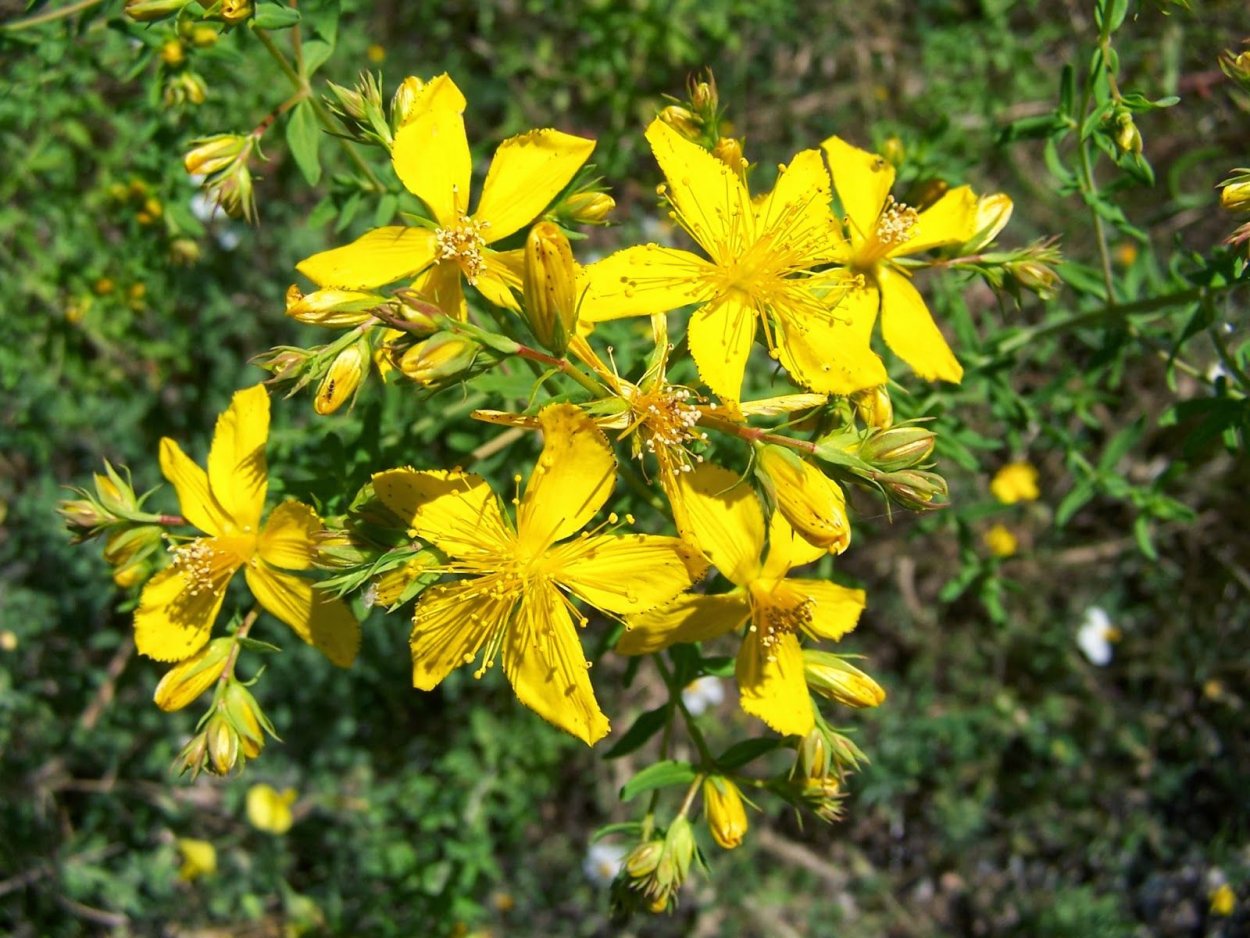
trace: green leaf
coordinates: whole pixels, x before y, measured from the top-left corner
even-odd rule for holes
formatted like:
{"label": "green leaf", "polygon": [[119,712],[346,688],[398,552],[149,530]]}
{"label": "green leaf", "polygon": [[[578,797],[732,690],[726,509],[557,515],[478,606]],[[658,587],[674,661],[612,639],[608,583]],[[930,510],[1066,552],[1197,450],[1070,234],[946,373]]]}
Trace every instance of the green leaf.
{"label": "green leaf", "polygon": [[311,101],[303,100],[295,107],[287,123],[286,136],[292,155],[308,183],[314,187],[319,181],[321,176],[321,169],[318,152],[321,137],[321,133]]}
{"label": "green leaf", "polygon": [[381,227],[387,225],[393,218],[398,206],[398,197],[393,193],[388,192],[380,199],[374,214],[373,224],[377,227]]}
{"label": "green leaf", "polygon": [[304,77],[309,78],[330,58],[334,50],[334,44],[321,39],[314,38],[304,41],[303,49]]}
{"label": "green leaf", "polygon": [[717,766],[723,770],[732,770],[747,764],[766,753],[774,751],[782,746],[782,740],[777,737],[762,737],[753,739],[742,740],[723,752],[716,760]]}
{"label": "green leaf", "polygon": [[299,23],[301,18],[298,10],[292,7],[271,3],[261,3],[257,7],[251,23],[253,29],[277,30],[288,29]]}
{"label": "green leaf", "polygon": [[697,773],[693,765],[687,762],[672,760],[666,760],[648,766],[637,773],[622,787],[620,795],[622,800],[628,801],[640,794],[660,788],[689,783],[696,777]]}
{"label": "green leaf", "polygon": [[645,712],[638,717],[628,731],[609,749],[604,753],[603,758],[612,759],[628,754],[637,750],[668,723],[670,714],[670,706],[666,704],[655,709]]}

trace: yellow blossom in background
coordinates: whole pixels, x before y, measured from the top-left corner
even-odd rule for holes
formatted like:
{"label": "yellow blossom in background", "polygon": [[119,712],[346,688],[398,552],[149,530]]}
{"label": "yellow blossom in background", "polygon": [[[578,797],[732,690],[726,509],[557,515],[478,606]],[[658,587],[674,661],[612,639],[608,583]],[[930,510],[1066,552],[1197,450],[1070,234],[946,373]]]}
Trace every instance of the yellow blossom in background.
{"label": "yellow blossom in background", "polygon": [[895,201],[890,194],[896,169],[884,158],[852,146],[834,135],[822,144],[831,168],[834,188],[846,214],[851,242],[834,258],[865,278],[865,285],[848,296],[839,310],[866,342],[870,337],[879,314],[883,339],[893,352],[925,380],[961,381],[963,370],[937,326],[920,294],[912,284],[907,270],[896,260],[941,246],[964,243],[978,233],[978,200],[968,185],[949,190],[923,211]]}
{"label": "yellow blossom in background", "polygon": [[379,44],[375,43],[369,45],[366,50],[366,56],[372,64],[381,64],[386,58],[386,51],[384,47]]}
{"label": "yellow blossom in background", "polygon": [[[782,734],[804,735],[815,726],[815,713],[805,678],[800,632],[818,639],[837,640],[854,628],[865,605],[864,592],[825,581],[789,578],[790,571],[827,553],[799,538],[778,511],[767,529],[761,504],[751,488],[731,471],[705,463],[678,478],[694,539],[712,564],[737,588],[726,594],[687,594],[653,611],[627,617],[627,630],[617,645],[617,652],[629,655],[651,653],[678,643],[700,642],[747,626],[737,659],[736,674],[742,708]],[[762,560],[767,537],[768,552]]]}
{"label": "yellow blossom in background", "polygon": [[286,788],[280,792],[271,786],[263,783],[250,786],[246,798],[246,812],[249,822],[258,830],[280,836],[288,832],[293,823],[292,806],[297,797],[297,792],[292,788]]}
{"label": "yellow blossom in background", "polygon": [[178,838],[176,844],[184,859],[177,875],[184,881],[189,882],[201,877],[214,875],[217,868],[216,850],[213,844],[207,841],[189,838]]}
{"label": "yellow blossom in background", "polygon": [[449,556],[445,570],[466,578],[425,589],[416,606],[411,640],[414,687],[430,691],[454,669],[484,656],[476,675],[481,675],[499,658],[518,699],[551,723],[592,745],[610,729],[594,695],[576,626],[587,622],[568,597],[617,615],[638,613],[668,601],[686,589],[705,567],[682,540],[670,537],[589,533],[574,537],[602,507],[614,487],[617,464],[610,445],[590,417],[571,404],[554,404],[539,412],[545,445],[520,499],[514,525],[484,478],[458,470],[395,469],[373,475],[374,489],[383,503],[409,526],[410,532]]}
{"label": "yellow blossom in background", "polygon": [[986,546],[995,557],[1005,558],[1013,556],[1018,551],[1018,540],[1015,534],[1008,528],[1001,524],[995,524],[982,536]]}
{"label": "yellow blossom in background", "polygon": [[596,142],[550,129],[529,131],[504,141],[495,152],[475,211],[468,213],[472,160],[463,120],[464,98],[451,80],[443,76],[439,94],[429,93],[439,79],[420,89],[424,96],[412,107],[395,136],[391,162],[402,184],[425,203],[433,222],[432,226],[391,226],[374,229],[351,244],[313,255],[296,268],[319,286],[353,290],[373,289],[405,278],[416,278],[413,287],[419,297],[440,307],[448,316],[466,318],[462,281],[476,287],[494,305],[517,309],[515,293],[521,289],[522,251],[498,252],[489,247],[533,222],[572,179],[593,151]]}
{"label": "yellow blossom in background", "polygon": [[257,602],[341,667],[352,664],[359,644],[359,625],[347,605],[315,589],[312,583],[290,571],[306,570],[313,564],[315,537],[323,525],[312,508],[292,500],[277,506],[262,527],[261,519],[269,483],[265,450],[269,427],[270,402],[264,386],[258,385],[236,392],[228,408],[219,416],[207,462],[207,472],[193,462],[172,438],[162,438],[160,452],[161,471],[176,489],[183,517],[206,534],[175,548],[170,566],[155,575],[144,588],[135,617],[136,644],[141,653],[159,661],[181,661],[195,654],[208,640],[231,578],[241,568]]}
{"label": "yellow blossom in background", "polygon": [[1236,893],[1228,883],[1223,883],[1211,892],[1209,908],[1212,915],[1222,917],[1231,916],[1236,907]]}
{"label": "yellow blossom in background", "polygon": [[990,483],[990,492],[1002,504],[1013,504],[1024,501],[1036,501],[1040,495],[1038,487],[1038,472],[1032,464],[1026,461],[1017,461],[1005,465],[998,470]]}
{"label": "yellow blossom in background", "polygon": [[738,402],[748,359],[759,324],[768,347],[797,382],[820,393],[846,393],[885,382],[884,366],[868,346],[867,336],[849,326],[838,302],[848,286],[842,270],[815,273],[845,253],[844,241],[830,207],[830,181],[818,150],[797,153],[769,195],[754,201],[736,173],[717,158],[657,118],[645,134],[668,182],[666,193],[677,221],[707,255],[707,260],[688,251],[651,244],[629,247],[585,268],[581,316],[584,323],[660,313],[688,305],[699,306],[690,319],[687,339],[702,380],[721,400]]}

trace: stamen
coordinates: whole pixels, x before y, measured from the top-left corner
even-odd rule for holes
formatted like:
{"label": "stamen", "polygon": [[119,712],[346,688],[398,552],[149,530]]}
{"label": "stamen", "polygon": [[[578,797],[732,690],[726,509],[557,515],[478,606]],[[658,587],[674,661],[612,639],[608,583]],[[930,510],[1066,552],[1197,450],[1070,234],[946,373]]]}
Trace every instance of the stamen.
{"label": "stamen", "polygon": [[883,247],[892,248],[911,239],[913,230],[918,221],[919,213],[913,208],[903,203],[896,202],[893,196],[888,196],[879,217],[876,232],[876,238]]}
{"label": "stamen", "polygon": [[437,228],[435,231],[436,247],[440,260],[455,260],[461,268],[468,283],[475,285],[484,265],[482,253],[486,244],[483,231],[490,225],[489,221],[480,222],[466,215],[462,214],[458,225]]}

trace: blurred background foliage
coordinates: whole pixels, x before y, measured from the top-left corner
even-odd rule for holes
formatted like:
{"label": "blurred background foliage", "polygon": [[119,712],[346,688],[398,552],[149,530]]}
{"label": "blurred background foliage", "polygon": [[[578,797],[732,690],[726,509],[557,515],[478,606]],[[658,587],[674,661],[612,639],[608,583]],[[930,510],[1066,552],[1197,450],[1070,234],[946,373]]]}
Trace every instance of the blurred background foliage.
{"label": "blurred background foliage", "polygon": [[[928,281],[932,305],[969,370],[963,386],[896,390],[900,413],[935,417],[954,508],[929,517],[885,516],[866,498],[839,574],[868,588],[871,608],[846,649],[867,654],[890,699],[855,723],[872,763],[854,780],[843,823],[801,828],[786,811],[753,818],[752,835],[688,890],[675,917],[633,926],[640,935],[1238,935],[1250,931],[1242,905],[1213,912],[1209,896],[1225,881],[1243,904],[1250,896],[1246,670],[1250,645],[1244,399],[1217,369],[1221,339],[1244,364],[1246,294],[1069,324],[1096,296],[1097,247],[1082,197],[1064,189],[1043,139],[1009,131],[1053,113],[1065,64],[1081,75],[1099,33],[1087,3],[995,0],[880,0],[856,4],[723,0],[454,3],[347,3],[326,76],[349,85],[361,68],[383,72],[388,90],[404,75],[450,71],[468,96],[470,135],[482,148],[533,125],[597,136],[596,158],[629,233],[645,227],[658,177],[639,130],[696,69],[710,65],[763,186],[777,162],[835,132],[860,145],[898,148],[903,186],[939,177],[1009,194],[1016,204],[1008,245],[1057,234],[1067,261],[1056,301],[1007,304],[973,280]],[[174,781],[167,768],[193,721],[150,705],[160,669],[131,655],[129,611],[94,550],[71,550],[53,506],[106,459],[133,467],[140,488],[158,485],[157,440],[169,433],[202,453],[214,418],[234,390],[262,377],[247,359],[296,335],[281,301],[296,260],[346,236],[382,220],[339,174],[351,168],[328,139],[321,147],[328,178],[310,190],[276,129],[264,138],[257,228],[200,212],[180,158],[191,138],[255,126],[282,101],[272,63],[246,29],[163,59],[173,26],[128,24],[111,3],[0,36],[0,383],[0,930],[15,934],[609,934],[605,890],[581,873],[591,829],[626,816],[615,798],[630,759],[605,763],[518,707],[501,682],[454,675],[432,695],[410,690],[404,617],[371,617],[358,666],[340,673],[305,647],[288,647],[264,678],[263,702],[284,736],[241,779]],[[1136,3],[1116,39],[1122,87],[1181,103],[1136,117],[1156,182],[1135,182],[1104,163],[1102,179],[1125,217],[1106,234],[1120,301],[1140,301],[1242,274],[1217,244],[1230,230],[1213,185],[1247,159],[1250,112],[1215,64],[1246,28],[1243,3],[1211,1],[1191,10]],[[413,415],[410,387],[373,385],[352,416],[315,422],[303,397],[275,408],[275,486],[336,511],[374,467],[470,451],[493,431],[466,419],[473,403],[454,391],[427,405],[451,411],[452,431]],[[275,836],[248,825],[243,797],[258,780],[298,790],[290,833]],[[1039,468],[1040,500],[1003,506],[988,493],[993,471],[1020,458]],[[1096,667],[1077,647],[1078,628],[1094,606],[1119,630],[1109,664]],[[217,870],[188,883],[180,877],[179,837],[212,842]],[[618,731],[659,692],[640,679],[615,707]],[[190,69],[203,78],[204,101],[172,100],[166,90]],[[1014,556],[996,557],[982,537],[997,522],[1018,539]],[[0,1],[5,21],[56,9]],[[709,721],[732,726],[743,718],[727,703]],[[618,244],[612,230],[596,233],[585,251]]]}

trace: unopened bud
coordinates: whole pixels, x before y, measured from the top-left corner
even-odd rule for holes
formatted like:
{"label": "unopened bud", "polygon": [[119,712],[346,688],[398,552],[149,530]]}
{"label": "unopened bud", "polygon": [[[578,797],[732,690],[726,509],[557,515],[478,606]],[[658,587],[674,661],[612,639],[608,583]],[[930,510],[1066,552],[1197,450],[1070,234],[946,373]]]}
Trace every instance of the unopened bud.
{"label": "unopened bud", "polygon": [[708,776],[703,783],[704,810],[709,830],[715,842],[724,849],[733,849],[741,845],[748,828],[748,822],[740,791],[733,781],[723,776]]}
{"label": "unopened bud", "polygon": [[937,437],[933,431],[917,425],[905,425],[874,432],[855,448],[855,454],[867,463],[884,472],[893,472],[918,466],[928,461],[935,449]]}
{"label": "unopened bud", "polygon": [[970,254],[981,250],[992,242],[1007,224],[1013,211],[1013,202],[1005,193],[995,193],[978,198],[976,220],[976,234],[964,245],[959,249],[962,254]]}
{"label": "unopened bud", "polygon": [[690,88],[690,103],[701,112],[715,112],[719,106],[717,90],[714,81],[703,80],[694,83]]}
{"label": "unopened bud", "polygon": [[1235,55],[1231,51],[1225,50],[1219,57],[1219,64],[1226,75],[1231,79],[1250,88],[1250,51],[1244,51]]}
{"label": "unopened bud", "polygon": [[199,260],[201,253],[200,245],[194,240],[186,237],[173,239],[169,247],[170,257],[173,263],[178,266],[191,266]]}
{"label": "unopened bud", "polygon": [[905,145],[899,136],[891,135],[884,143],[882,147],[881,155],[888,163],[897,168],[901,166],[905,160],[906,156],[906,150]]}
{"label": "unopened bud", "polygon": [[123,10],[125,16],[137,22],[151,22],[175,16],[190,0],[126,0]]}
{"label": "unopened bud", "polygon": [[1036,294],[1043,299],[1050,299],[1056,294],[1060,281],[1058,274],[1047,264],[1033,260],[1025,260],[1006,264],[1007,270],[1021,286]]}
{"label": "unopened bud", "polygon": [[155,525],[139,525],[137,526],[122,526],[112,532],[107,539],[103,554],[105,561],[115,567],[127,566],[136,560],[154,553],[161,546],[161,529]]}
{"label": "unopened bud", "polygon": [[182,64],[185,60],[185,49],[181,41],[177,39],[169,39],[162,46],[160,50],[160,58],[165,65],[172,67],[176,67]]}
{"label": "unopened bud", "polygon": [[245,154],[250,148],[250,138],[237,134],[220,134],[192,141],[192,148],[184,157],[184,167],[188,173],[193,175],[208,176],[224,170]]}
{"label": "unopened bud", "polygon": [[438,562],[432,553],[423,552],[401,566],[384,572],[374,579],[367,597],[372,599],[372,604],[387,608],[393,606],[401,600],[405,591],[418,577],[429,572]]}
{"label": "unopened bud", "polygon": [[368,115],[366,99],[359,90],[351,89],[333,82],[328,82],[331,91],[337,100],[339,108],[345,115],[359,121],[365,121]]}
{"label": "unopened bud", "polygon": [[691,111],[684,107],[676,105],[671,105],[662,109],[659,113],[659,119],[683,136],[691,140],[695,140],[701,135],[700,121]]}
{"label": "unopened bud", "polygon": [[208,768],[217,775],[227,775],[235,767],[239,757],[239,735],[222,712],[218,711],[210,717],[205,730]]}
{"label": "unopened bud", "polygon": [[194,105],[201,105],[207,98],[207,86],[204,80],[200,75],[188,70],[179,72],[166,84],[163,95],[163,100],[166,105],[172,107],[187,103]]}
{"label": "unopened bud", "polygon": [[358,342],[340,352],[321,382],[314,401],[314,410],[321,415],[327,415],[336,411],[348,400],[354,396],[364,376],[368,359],[366,355],[366,349]]}
{"label": "unopened bud", "polygon": [[883,385],[858,390],[850,396],[858,417],[867,427],[882,429],[890,427],[893,422],[893,408],[888,389]]}
{"label": "unopened bud", "polygon": [[867,757],[859,747],[848,737],[840,733],[829,731],[827,735],[827,741],[830,747],[830,757],[840,771],[857,769],[863,763],[868,761]]}
{"label": "unopened bud", "polygon": [[180,775],[190,773],[192,780],[205,768],[208,757],[207,731],[196,734],[186,743],[175,759],[171,768]]}
{"label": "unopened bud", "polygon": [[664,842],[660,840],[651,840],[638,845],[628,854],[623,863],[623,869],[630,878],[639,879],[648,876],[655,871],[664,852]]}
{"label": "unopened bud", "polygon": [[169,712],[180,710],[190,704],[219,680],[227,665],[234,645],[234,639],[223,637],[212,641],[194,656],[178,664],[164,675],[155,690],[154,701],[162,710]]}
{"label": "unopened bud", "polygon": [[1116,118],[1115,144],[1123,153],[1141,154],[1143,147],[1143,141],[1140,132],[1135,123],[1131,114],[1127,111],[1121,111]]}
{"label": "unopened bud", "polygon": [[150,556],[145,555],[131,559],[114,567],[112,578],[115,585],[122,589],[130,589],[146,581],[156,569]]}
{"label": "unopened bud", "polygon": [[575,332],[577,320],[576,267],[568,239],[555,223],[539,222],[533,226],[526,240],[524,256],[524,309],[528,324],[538,342],[545,348],[557,355],[562,355]]}
{"label": "unopened bud", "polygon": [[222,0],[219,14],[226,23],[236,25],[246,21],[254,15],[254,6],[251,0]]}
{"label": "unopened bud", "polygon": [[745,158],[741,141],[731,137],[720,137],[712,149],[712,154],[740,177],[744,177],[749,164]]}
{"label": "unopened bud", "polygon": [[827,698],[847,706],[859,709],[879,706],[885,699],[885,691],[871,676],[850,664],[842,657],[824,652],[803,650],[805,679],[809,688]]}
{"label": "unopened bud", "polygon": [[1241,175],[1235,176],[1221,184],[1220,199],[1221,208],[1231,212],[1242,213],[1250,212],[1250,170],[1239,169],[1235,171]]}
{"label": "unopened bud", "polygon": [[391,100],[390,109],[391,125],[396,131],[410,120],[413,115],[413,110],[425,86],[425,81],[412,75],[402,81],[397,88]]}
{"label": "unopened bud", "polygon": [[406,350],[397,364],[401,371],[411,379],[424,386],[431,386],[454,378],[466,371],[471,367],[479,352],[479,346],[469,338],[450,332],[442,332]]}
{"label": "unopened bud", "polygon": [[767,444],[757,452],[757,461],[762,481],[768,486],[783,516],[803,539],[836,555],[846,550],[851,540],[851,527],[847,517],[845,496],[840,486],[818,469],[787,448]]}
{"label": "unopened bud", "polygon": [[833,823],[841,818],[842,814],[841,804],[844,797],[839,779],[833,775],[820,778],[809,778],[801,783],[800,796],[804,804],[819,818],[829,823]]}
{"label": "unopened bud", "polygon": [[265,745],[264,735],[266,731],[271,735],[276,735],[270,722],[249,690],[236,680],[230,680],[222,700],[222,706],[227,717],[237,733],[242,754],[247,758],[254,758],[259,755]]}
{"label": "unopened bud", "polygon": [[287,316],[302,322],[329,327],[345,327],[359,325],[371,319],[370,310],[386,304],[386,298],[376,294],[332,288],[319,289],[305,295],[294,284],[288,288],[285,299]]}
{"label": "unopened bud", "polygon": [[916,511],[932,510],[942,507],[948,494],[947,482],[936,473],[920,470],[906,469],[876,476],[876,481],[881,485],[889,497],[904,507]]}
{"label": "unopened bud", "polygon": [[219,41],[219,34],[217,29],[208,25],[195,25],[190,33],[190,40],[195,47],[200,48],[206,48],[214,46]]}
{"label": "unopened bud", "polygon": [[422,335],[432,335],[440,330],[442,322],[448,317],[439,306],[422,299],[412,291],[398,291],[396,295],[400,302],[398,315],[410,325],[405,331],[411,334]]}
{"label": "unopened bud", "polygon": [[828,775],[831,769],[831,750],[827,738],[826,730],[820,726],[816,726],[806,734],[799,744],[797,750],[796,770],[803,778],[822,778]]}
{"label": "unopened bud", "polygon": [[561,208],[570,222],[589,225],[604,224],[615,207],[615,200],[605,192],[596,192],[592,191],[575,193],[564,200]]}

